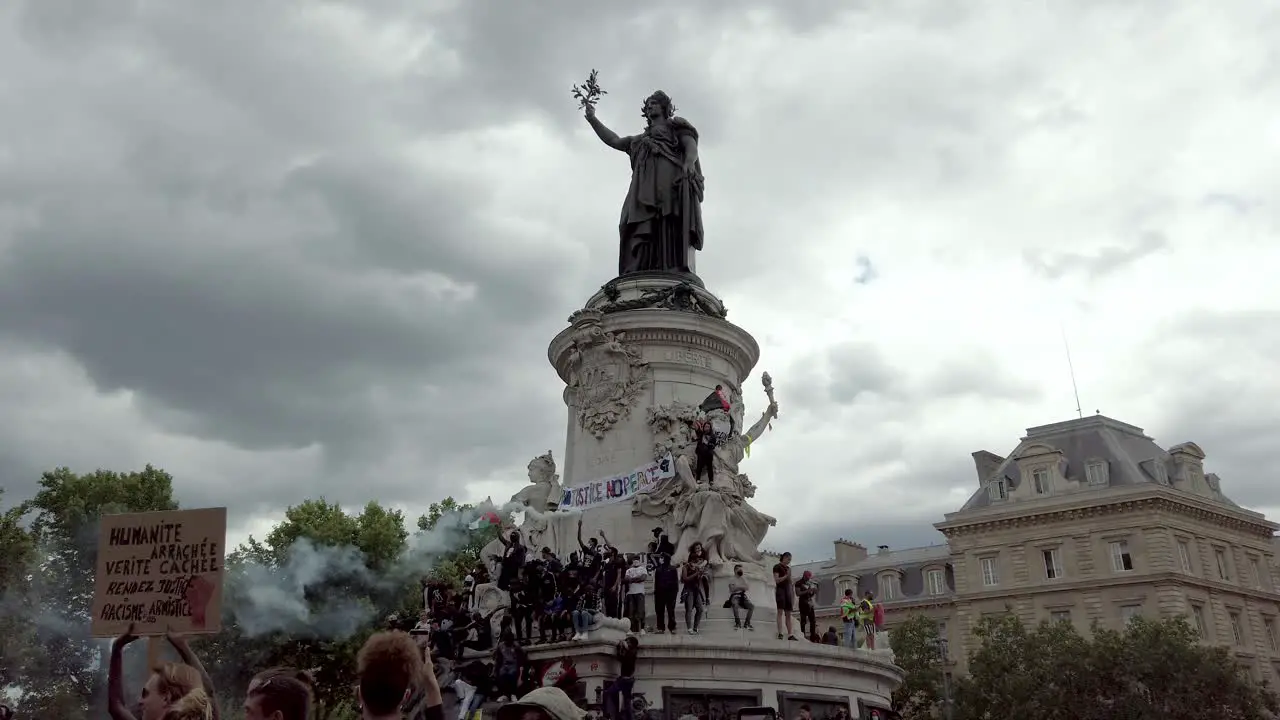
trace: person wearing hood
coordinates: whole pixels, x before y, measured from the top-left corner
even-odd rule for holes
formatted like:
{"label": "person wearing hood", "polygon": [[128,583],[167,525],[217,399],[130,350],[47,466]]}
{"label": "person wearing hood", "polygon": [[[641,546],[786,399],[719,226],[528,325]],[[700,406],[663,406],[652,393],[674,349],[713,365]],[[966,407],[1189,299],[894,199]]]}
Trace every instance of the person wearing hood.
{"label": "person wearing hood", "polygon": [[659,553],[657,559],[654,576],[655,632],[661,634],[665,632],[676,633],[676,605],[680,590],[680,580],[678,571],[671,564],[671,556]]}

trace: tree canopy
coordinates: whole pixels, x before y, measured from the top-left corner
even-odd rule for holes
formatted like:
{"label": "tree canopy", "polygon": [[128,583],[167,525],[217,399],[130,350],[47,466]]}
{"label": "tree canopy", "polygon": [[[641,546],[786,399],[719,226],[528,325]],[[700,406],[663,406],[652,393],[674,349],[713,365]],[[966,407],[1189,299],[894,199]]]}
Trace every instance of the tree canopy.
{"label": "tree canopy", "polygon": [[[968,675],[953,682],[954,720],[1003,720],[1007,718],[1032,718],[1039,720],[1197,720],[1208,717],[1250,720],[1265,718],[1277,710],[1276,699],[1264,685],[1258,684],[1226,648],[1201,644],[1195,630],[1182,617],[1155,621],[1134,617],[1121,632],[1094,626],[1088,637],[1079,633],[1070,622],[1046,623],[1029,629],[1012,613],[982,620],[974,630],[981,644],[968,658]],[[905,719],[942,718],[941,667],[933,642],[937,634],[932,620],[918,615],[903,622],[890,631],[896,660],[908,673],[907,681],[894,696],[895,707]]]}
{"label": "tree canopy", "polygon": [[[281,518],[260,540],[252,537],[228,555],[222,632],[191,643],[211,672],[232,718],[253,673],[274,665],[288,665],[311,669],[317,678],[316,720],[355,718],[350,686],[355,653],[369,633],[387,626],[412,624],[422,606],[421,581],[427,577],[457,584],[478,559],[480,549],[495,537],[496,528],[468,529],[474,508],[449,498],[432,504],[410,533],[403,512],[371,502],[354,513],[318,497],[284,509]],[[151,466],[130,474],[102,471],[78,475],[63,467],[44,474],[37,497],[0,513],[0,693],[21,717],[57,717],[75,720],[99,716],[105,704],[105,642],[88,637],[99,517],[109,513],[177,509],[171,476]],[[138,674],[146,671],[136,652],[132,664]]]}

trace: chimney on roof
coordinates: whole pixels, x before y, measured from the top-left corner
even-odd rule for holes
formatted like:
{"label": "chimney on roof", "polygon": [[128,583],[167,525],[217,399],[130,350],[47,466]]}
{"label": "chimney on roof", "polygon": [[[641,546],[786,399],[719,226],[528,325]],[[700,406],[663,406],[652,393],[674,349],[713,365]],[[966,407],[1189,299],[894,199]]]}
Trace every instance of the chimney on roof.
{"label": "chimney on roof", "polygon": [[979,487],[984,486],[988,480],[1006,459],[986,450],[980,450],[972,453],[976,471],[979,481]]}
{"label": "chimney on roof", "polygon": [[889,545],[878,545],[878,554],[881,555],[889,553]]}
{"label": "chimney on roof", "polygon": [[868,555],[867,549],[861,544],[841,538],[834,542],[835,552],[835,564],[840,567],[853,565],[866,559]]}

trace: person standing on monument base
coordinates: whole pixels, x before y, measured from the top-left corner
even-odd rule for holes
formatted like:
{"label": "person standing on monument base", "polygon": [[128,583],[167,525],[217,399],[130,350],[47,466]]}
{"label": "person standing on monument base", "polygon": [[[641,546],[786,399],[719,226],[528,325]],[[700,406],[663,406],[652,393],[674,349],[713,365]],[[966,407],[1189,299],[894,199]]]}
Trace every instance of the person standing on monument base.
{"label": "person standing on monument base", "polygon": [[636,555],[631,558],[631,565],[625,574],[625,615],[631,622],[631,632],[638,634],[644,634],[645,610],[645,585],[649,574],[640,556]]}
{"label": "person standing on monument base", "polygon": [[694,273],[694,252],[703,248],[703,227],[701,207],[704,191],[704,182],[699,157],[699,132],[685,119],[677,117],[670,97],[660,90],[647,97],[641,110],[647,126],[641,134],[621,137],[596,118],[594,105],[588,104],[584,107],[585,118],[601,141],[608,147],[629,154],[632,170],[631,183],[623,203],[620,219],[619,276],[640,272]]}
{"label": "person standing on monument base", "polygon": [[523,545],[519,530],[511,530],[510,534],[506,539],[499,533],[498,538],[504,548],[501,558],[499,577],[497,582],[498,590],[507,591],[525,563],[527,548]]}
{"label": "person standing on monument base", "polygon": [[630,635],[617,643],[616,652],[619,662],[619,676],[603,689],[604,716],[610,720],[630,720],[633,716],[632,700],[638,652],[638,639]]}
{"label": "person standing on monument base", "polygon": [[[582,535],[583,518],[579,516],[577,527],[577,538],[580,548],[578,560],[578,568],[579,582],[599,582],[602,562],[602,555],[599,540],[595,537],[591,537],[584,542]],[[607,545],[608,541],[601,530],[600,535]]]}
{"label": "person standing on monument base", "polygon": [[709,565],[702,545],[696,542],[689,548],[689,555],[681,570],[682,598],[685,609],[686,628],[689,634],[698,634],[708,600],[709,580]]}
{"label": "person standing on monument base", "polygon": [[802,577],[795,582],[795,594],[797,599],[800,618],[800,637],[808,638],[817,633],[816,622],[815,599],[817,588],[816,584],[812,579],[812,573],[806,570],[802,573]]}
{"label": "person standing on monument base", "polygon": [[655,632],[659,634],[667,632],[674,634],[676,630],[675,610],[680,586],[679,573],[671,563],[671,555],[663,553],[658,553],[654,575]]}
{"label": "person standing on monument base", "polygon": [[773,576],[775,583],[775,600],[777,611],[777,635],[778,639],[798,640],[794,633],[792,615],[794,609],[790,563],[792,556],[790,552],[784,552],[780,557],[780,561],[773,567]]}
{"label": "person standing on monument base", "polygon": [[844,590],[842,601],[839,608],[840,614],[843,624],[843,638],[845,647],[856,648],[856,633],[859,623],[859,612],[858,603],[853,588]]}

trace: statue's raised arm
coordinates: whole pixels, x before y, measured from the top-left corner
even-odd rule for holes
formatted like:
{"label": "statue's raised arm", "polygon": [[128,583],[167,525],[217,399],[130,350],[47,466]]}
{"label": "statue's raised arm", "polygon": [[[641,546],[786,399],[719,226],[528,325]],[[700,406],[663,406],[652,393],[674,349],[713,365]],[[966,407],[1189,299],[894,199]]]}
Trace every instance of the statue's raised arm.
{"label": "statue's raised arm", "polygon": [[703,229],[701,208],[704,192],[704,182],[700,160],[698,131],[688,120],[675,116],[675,109],[670,97],[660,89],[646,98],[641,111],[647,125],[639,135],[619,136],[596,117],[595,103],[604,92],[595,82],[596,74],[594,70],[585,86],[573,88],[587,120],[597,136],[605,145],[628,154],[632,170],[632,179],[622,207],[620,223],[619,275],[656,272],[695,277],[695,253],[703,248]]}

